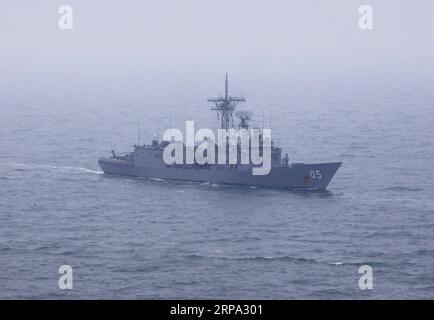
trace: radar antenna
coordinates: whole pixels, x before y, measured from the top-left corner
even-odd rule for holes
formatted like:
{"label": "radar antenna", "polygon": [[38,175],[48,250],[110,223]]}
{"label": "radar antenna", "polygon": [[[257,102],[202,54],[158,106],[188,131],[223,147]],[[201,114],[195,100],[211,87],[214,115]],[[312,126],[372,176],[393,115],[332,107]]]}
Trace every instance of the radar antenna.
{"label": "radar antenna", "polygon": [[239,124],[239,128],[246,129],[248,129],[249,126],[248,121],[250,121],[252,118],[252,113],[251,111],[247,111],[239,110],[241,111],[237,111],[235,114],[240,120]]}
{"label": "radar antenna", "polygon": [[227,130],[233,128],[235,128],[233,118],[233,113],[236,107],[239,102],[246,102],[246,99],[243,97],[235,97],[229,96],[229,88],[228,75],[226,72],[225,89],[225,95],[223,98],[222,96],[215,98],[209,98],[207,102],[212,102],[216,105],[211,109],[217,111],[218,116],[221,121],[221,128]]}

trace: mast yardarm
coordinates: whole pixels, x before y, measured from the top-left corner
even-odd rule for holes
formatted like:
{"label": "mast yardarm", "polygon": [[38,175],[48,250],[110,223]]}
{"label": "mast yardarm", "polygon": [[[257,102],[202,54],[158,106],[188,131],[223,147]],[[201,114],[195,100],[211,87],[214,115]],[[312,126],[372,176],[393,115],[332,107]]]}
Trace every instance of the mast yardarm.
{"label": "mast yardarm", "polygon": [[235,97],[229,96],[229,89],[228,91],[229,84],[228,79],[228,75],[226,72],[225,89],[225,95],[223,98],[222,96],[214,98],[209,98],[207,102],[212,102],[216,105],[211,109],[217,111],[217,113],[221,122],[221,128],[227,130],[233,128],[235,128],[233,118],[233,114],[236,107],[239,102],[246,102],[246,99],[243,97]]}

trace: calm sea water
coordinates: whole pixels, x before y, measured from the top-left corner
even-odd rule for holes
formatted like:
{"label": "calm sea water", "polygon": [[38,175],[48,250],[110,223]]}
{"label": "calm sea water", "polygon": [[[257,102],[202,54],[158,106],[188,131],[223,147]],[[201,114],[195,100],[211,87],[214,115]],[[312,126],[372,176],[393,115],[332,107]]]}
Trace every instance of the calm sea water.
{"label": "calm sea water", "polygon": [[[387,79],[365,82],[346,78],[255,82],[247,79],[233,79],[233,94],[244,92],[259,124],[268,124],[270,113],[274,139],[289,153],[292,161],[343,161],[343,165],[326,192],[310,192],[104,176],[97,165],[97,158],[108,154],[110,150],[129,151],[137,140],[137,121],[140,120],[142,142],[148,142],[154,133],[170,126],[183,127],[185,120],[195,119],[199,126],[212,126],[218,122],[204,99],[223,91],[222,83],[206,78],[190,82],[160,81],[150,86],[139,81],[78,81],[59,84],[31,80],[1,83],[0,103],[0,298],[56,298],[308,298],[434,298],[434,92],[432,79]],[[74,289],[68,292],[58,289],[58,267],[64,264],[72,265],[74,273]],[[358,288],[359,265],[371,265],[374,273],[374,289],[363,291]]]}

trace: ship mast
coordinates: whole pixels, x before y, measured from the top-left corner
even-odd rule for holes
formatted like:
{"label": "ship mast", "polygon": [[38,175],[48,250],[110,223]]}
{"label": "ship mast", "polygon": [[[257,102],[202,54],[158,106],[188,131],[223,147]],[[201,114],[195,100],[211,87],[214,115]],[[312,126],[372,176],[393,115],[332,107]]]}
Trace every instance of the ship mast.
{"label": "ship mast", "polygon": [[233,97],[229,96],[229,89],[228,91],[229,84],[228,79],[228,75],[226,72],[225,89],[225,97],[209,98],[207,102],[212,102],[216,105],[211,109],[217,111],[218,116],[221,121],[221,128],[227,130],[233,128],[235,128],[233,118],[233,113],[236,107],[239,102],[244,102],[247,100],[243,97]]}

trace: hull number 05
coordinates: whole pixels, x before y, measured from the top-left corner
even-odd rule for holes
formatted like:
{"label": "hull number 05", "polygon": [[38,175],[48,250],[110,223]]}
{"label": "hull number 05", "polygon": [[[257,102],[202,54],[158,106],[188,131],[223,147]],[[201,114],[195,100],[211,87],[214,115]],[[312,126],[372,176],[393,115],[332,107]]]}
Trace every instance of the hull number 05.
{"label": "hull number 05", "polygon": [[321,170],[310,170],[310,177],[313,179],[322,179],[322,175],[320,171]]}

